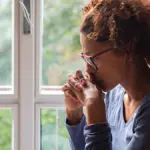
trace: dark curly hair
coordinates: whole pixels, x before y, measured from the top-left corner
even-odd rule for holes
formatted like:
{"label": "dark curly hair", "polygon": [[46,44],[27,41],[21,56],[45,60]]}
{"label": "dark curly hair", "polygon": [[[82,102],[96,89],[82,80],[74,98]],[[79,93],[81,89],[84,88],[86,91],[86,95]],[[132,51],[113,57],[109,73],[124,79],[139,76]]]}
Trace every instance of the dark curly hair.
{"label": "dark curly hair", "polygon": [[83,16],[82,23],[80,29],[80,31],[86,35],[88,39],[90,39],[98,41],[98,42],[103,41],[109,40],[114,42],[116,47],[119,49],[123,49],[130,53],[130,52],[134,47],[134,51],[141,56],[144,57],[150,56],[150,7],[148,6],[144,6],[140,1],[134,0],[91,0],[90,3],[83,8]]}

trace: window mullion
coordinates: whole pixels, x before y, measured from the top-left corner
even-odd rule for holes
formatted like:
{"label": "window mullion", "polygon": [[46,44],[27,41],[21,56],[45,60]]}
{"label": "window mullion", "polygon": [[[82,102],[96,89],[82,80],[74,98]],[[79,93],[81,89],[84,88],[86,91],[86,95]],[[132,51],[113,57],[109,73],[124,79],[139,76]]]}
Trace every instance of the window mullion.
{"label": "window mullion", "polygon": [[[20,143],[19,150],[34,150],[34,119],[35,121],[34,114],[34,79],[35,73],[34,75],[35,69],[35,63],[34,59],[35,55],[34,46],[34,31],[33,31],[29,34],[24,34],[23,29],[23,13],[21,7],[20,9],[20,46],[19,51],[20,49],[19,56],[19,101],[20,105],[19,112],[20,136]],[[33,8],[34,1],[35,0],[31,1],[30,2],[31,21],[34,23],[34,6]]]}

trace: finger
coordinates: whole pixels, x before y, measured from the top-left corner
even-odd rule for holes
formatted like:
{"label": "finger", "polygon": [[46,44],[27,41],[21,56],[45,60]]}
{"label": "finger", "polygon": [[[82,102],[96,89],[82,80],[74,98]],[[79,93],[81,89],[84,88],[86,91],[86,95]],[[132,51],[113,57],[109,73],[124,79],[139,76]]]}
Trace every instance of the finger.
{"label": "finger", "polygon": [[[86,86],[86,82],[85,79],[83,79],[78,82],[72,78],[73,79],[68,80],[68,84],[70,85],[72,89],[75,93],[78,91],[80,91],[80,93],[83,89],[83,85],[85,87]],[[75,90],[76,91],[74,91],[74,90]]]}
{"label": "finger", "polygon": [[68,90],[64,91],[64,93],[65,97],[70,98],[74,101],[77,102],[79,101],[71,90]]}
{"label": "finger", "polygon": [[71,88],[69,84],[67,83],[62,87],[62,91],[63,91],[67,90]]}
{"label": "finger", "polygon": [[85,77],[83,75],[81,71],[81,70],[77,70],[75,74],[75,75],[78,80]]}
{"label": "finger", "polygon": [[96,84],[95,78],[93,74],[91,72],[90,74],[86,72],[85,74],[85,78],[89,81],[94,84]]}
{"label": "finger", "polygon": [[79,81],[82,86],[87,86],[87,84],[86,80],[83,75],[81,71],[79,70],[77,71],[76,72],[76,77],[77,77]]}
{"label": "finger", "polygon": [[85,79],[90,79],[90,75],[86,72],[85,73]]}
{"label": "finger", "polygon": [[73,76],[70,76],[67,83],[73,88],[74,88],[74,85],[75,87],[78,81],[76,80],[75,80]]}
{"label": "finger", "polygon": [[72,88],[67,82],[62,89],[62,90],[67,93],[65,93],[67,97],[68,96],[75,98],[76,99],[77,99],[76,96],[72,90]]}
{"label": "finger", "polygon": [[83,91],[83,88],[81,84],[79,83],[75,85],[74,88],[75,90],[79,92]]}
{"label": "finger", "polygon": [[85,87],[87,86],[87,82],[86,79],[85,80],[84,78],[80,80],[81,85]]}

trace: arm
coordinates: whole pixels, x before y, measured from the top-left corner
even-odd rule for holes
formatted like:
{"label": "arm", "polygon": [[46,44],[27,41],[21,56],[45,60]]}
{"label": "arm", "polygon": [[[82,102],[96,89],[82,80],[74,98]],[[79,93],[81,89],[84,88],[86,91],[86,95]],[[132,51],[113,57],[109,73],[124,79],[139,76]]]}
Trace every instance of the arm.
{"label": "arm", "polygon": [[112,150],[111,145],[112,138],[111,135],[110,129],[107,123],[102,123],[104,124],[95,124],[87,126],[84,129],[85,141],[86,145],[85,146],[85,150]]}
{"label": "arm", "polygon": [[86,110],[87,118],[87,126],[85,126],[84,131],[85,141],[86,145],[85,146],[85,150],[111,150],[112,148],[111,143],[112,139],[110,129],[107,123],[105,111],[104,101],[98,101],[93,105],[87,106]]}
{"label": "arm", "polygon": [[[85,138],[84,137],[83,131],[84,131],[84,126],[85,126],[87,120],[88,121],[88,124],[94,123],[105,122],[106,121],[106,115],[105,115],[105,106],[104,106],[104,93],[101,92],[100,89],[97,89],[96,85],[93,84],[89,79],[85,79],[83,80],[84,77],[82,77],[82,81],[84,81],[84,85],[82,85],[83,82],[82,83],[78,82],[78,84],[75,81],[72,76],[70,76],[70,80],[68,81],[68,84],[72,92],[73,91],[75,94],[76,95],[76,99],[79,100],[77,101],[76,100],[74,101],[74,106],[73,103],[72,103],[73,101],[69,100],[69,99],[66,99],[66,108],[72,108],[71,110],[77,110],[75,108],[79,108],[76,104],[80,104],[82,107],[83,105],[86,106],[88,109],[87,109],[86,121],[85,121],[85,116],[82,117],[82,121],[80,117],[80,122],[78,122],[78,124],[73,126],[73,124],[77,124],[75,123],[76,121],[74,121],[74,117],[72,117],[72,113],[69,112],[69,113],[66,111],[68,115],[70,115],[71,117],[70,118],[67,117],[69,121],[69,123],[67,122],[67,128],[69,132],[69,135],[70,135],[71,148],[72,147],[72,150],[84,150],[85,147]],[[64,87],[64,91],[66,91],[66,92],[64,92],[67,97],[68,93],[66,93],[68,90],[67,90],[68,88],[66,88]],[[73,121],[73,124],[72,123],[70,123],[70,120],[72,120]],[[72,126],[69,125],[69,123],[71,124]],[[96,109],[95,109],[95,105],[96,105]],[[78,72],[78,75],[79,75],[79,72]],[[81,77],[81,74],[80,74],[80,77]],[[76,115],[73,115],[73,116],[76,116]],[[95,102],[95,100],[97,101]],[[70,107],[68,107],[69,105]],[[78,112],[78,111],[75,111]]]}
{"label": "arm", "polygon": [[67,118],[66,122],[66,126],[69,133],[70,139],[69,137],[71,148],[71,150],[84,150],[85,144],[85,139],[83,134],[85,123],[86,125],[86,120],[84,115],[83,114],[81,121],[76,125],[70,125]]}
{"label": "arm", "polygon": [[126,149],[127,150],[150,150],[150,102],[149,104],[145,104],[144,108],[138,113],[136,118],[135,121],[133,129],[134,134],[131,140]]}

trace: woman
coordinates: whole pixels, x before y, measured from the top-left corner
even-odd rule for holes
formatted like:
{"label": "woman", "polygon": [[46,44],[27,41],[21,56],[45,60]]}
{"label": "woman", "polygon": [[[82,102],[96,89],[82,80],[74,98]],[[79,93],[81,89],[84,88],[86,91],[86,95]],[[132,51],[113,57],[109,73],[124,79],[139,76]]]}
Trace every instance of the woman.
{"label": "woman", "polygon": [[[92,150],[150,150],[150,74],[150,70],[148,66],[147,61],[150,55],[150,9],[138,1],[131,1],[109,0],[96,1],[92,0],[83,10],[83,20],[81,26],[81,40],[82,50],[81,57],[86,61],[86,73],[83,75],[79,69],[74,75],[70,75],[68,80],[63,88],[65,99],[67,118],[67,126],[70,136],[71,148],[77,150],[85,150],[83,149]],[[85,106],[86,111],[86,115],[83,114],[83,106]]]}

